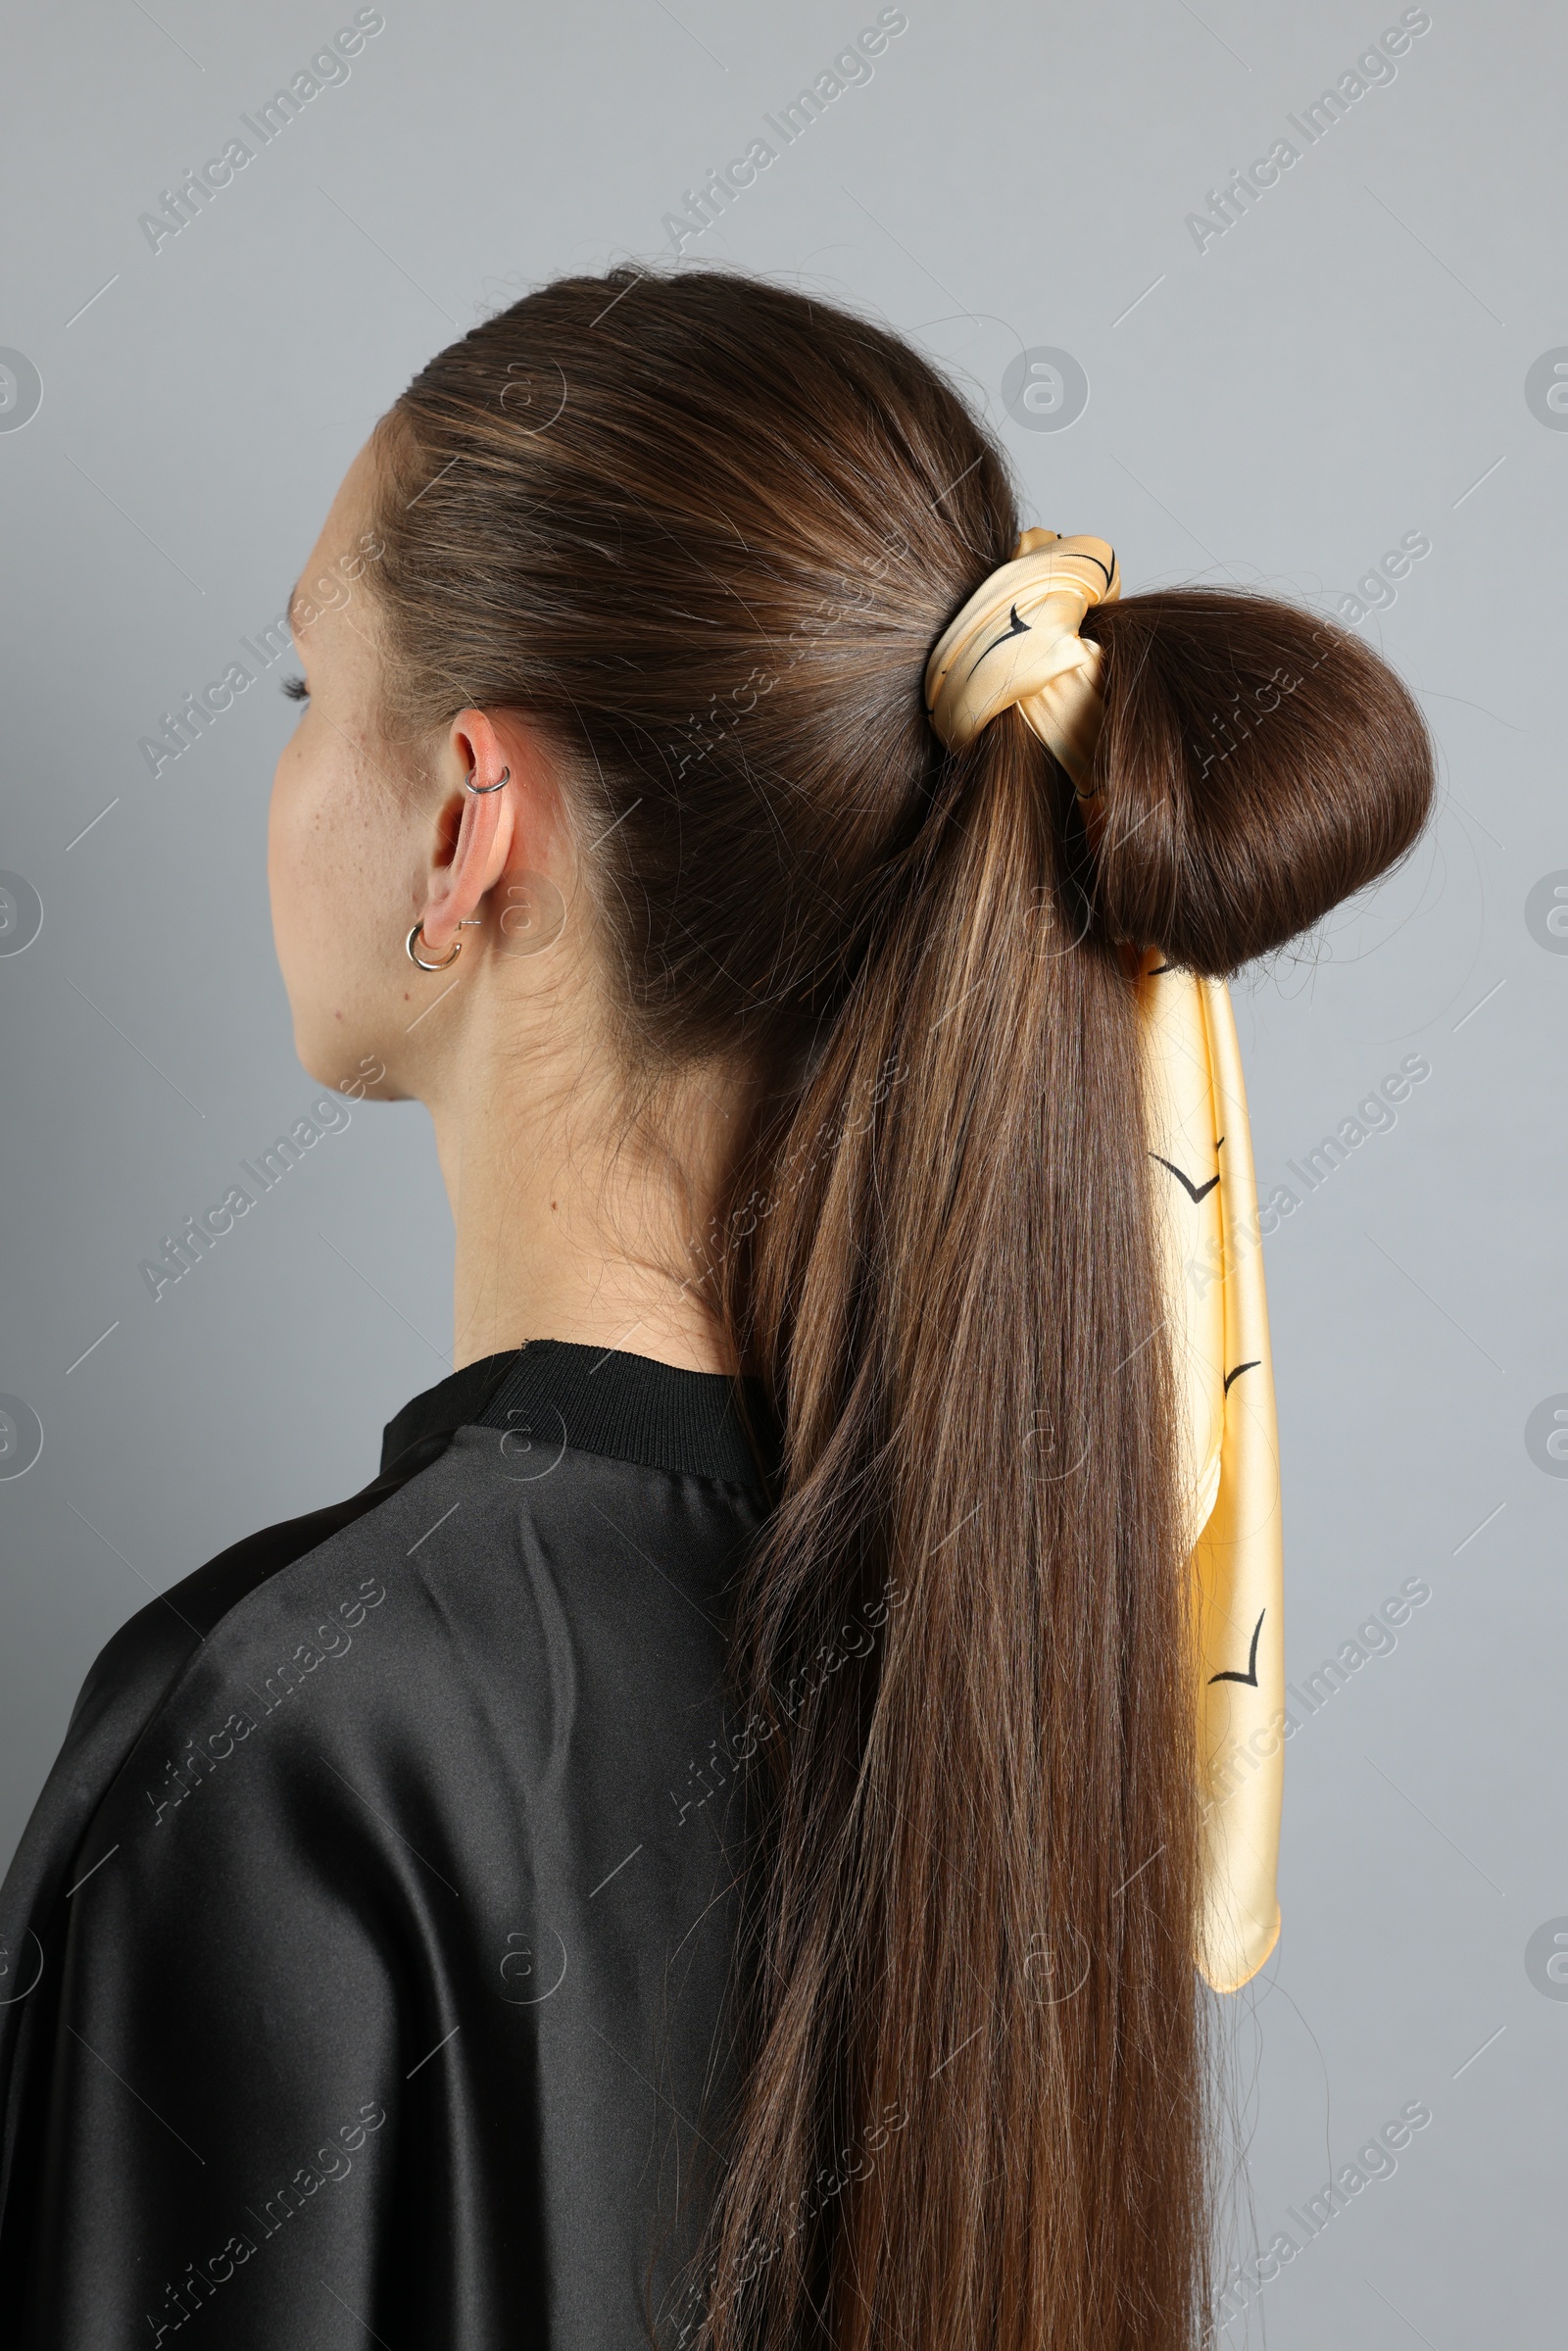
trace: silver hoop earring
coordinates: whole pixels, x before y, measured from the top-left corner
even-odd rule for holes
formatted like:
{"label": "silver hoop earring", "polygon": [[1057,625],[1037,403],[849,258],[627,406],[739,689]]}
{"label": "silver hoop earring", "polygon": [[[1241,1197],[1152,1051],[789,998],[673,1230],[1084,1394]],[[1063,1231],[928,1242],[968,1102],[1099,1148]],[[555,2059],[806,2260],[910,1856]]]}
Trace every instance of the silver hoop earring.
{"label": "silver hoop earring", "polygon": [[505,786],[510,779],[510,767],[506,767],[496,783],[486,786],[479,786],[472,781],[472,773],[477,770],[470,771],[470,777],[465,780],[466,788],[477,795],[481,795],[499,790]]}
{"label": "silver hoop earring", "polygon": [[416,951],[416,942],[422,941],[422,919],[411,929],[406,942],[406,951],[411,960],[420,969],[426,971],[437,971],[448,967],[458,958],[463,943],[454,938],[451,953],[442,960],[434,963],[425,961]]}

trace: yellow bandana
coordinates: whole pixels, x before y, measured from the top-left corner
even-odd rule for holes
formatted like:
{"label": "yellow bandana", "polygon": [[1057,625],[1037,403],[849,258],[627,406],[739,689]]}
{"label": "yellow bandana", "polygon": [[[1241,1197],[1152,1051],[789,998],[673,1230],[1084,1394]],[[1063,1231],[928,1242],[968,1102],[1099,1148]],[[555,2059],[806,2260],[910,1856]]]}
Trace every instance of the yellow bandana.
{"label": "yellow bandana", "polygon": [[1265,1963],[1281,1932],[1276,1886],[1284,1765],[1283,1547],[1275,1403],[1253,1165],[1237,1032],[1226,986],[1172,968],[1157,951],[1146,955],[1137,989],[1149,1046],[1150,1126],[1162,1198],[1160,1216],[1168,1342],[1184,1409],[1178,1438],[1197,1620],[1200,1751],[1205,1771],[1204,1913],[1199,1963],[1217,1991],[1237,1990]]}
{"label": "yellow bandana", "polygon": [[[1198,1636],[1197,1701],[1204,1783],[1203,1915],[1198,1963],[1212,1989],[1235,1991],[1263,1966],[1281,1932],[1276,1886],[1283,1782],[1283,1558],[1275,1406],[1251,1149],[1235,1023],[1225,986],[1173,968],[1153,950],[1144,955],[1137,989],[1148,1044],[1149,1128],[1157,1178],[1167,1333],[1183,1406],[1178,1447]],[[1077,634],[1087,609],[1120,595],[1115,552],[1102,540],[1032,529],[963,608],[934,649],[925,675],[926,704],[935,732],[950,750],[960,751],[1002,710],[1014,706],[1070,775],[1081,801],[1092,805],[1091,768],[1102,718],[1102,648]]]}
{"label": "yellow bandana", "polygon": [[935,648],[926,671],[926,704],[935,731],[950,750],[962,750],[1002,710],[1015,706],[1084,793],[1102,712],[1098,688],[1102,658],[1100,647],[1076,633],[1089,607],[1117,599],[1121,581],[1111,546],[1093,537],[1064,538],[1049,530],[1033,529],[1021,535],[1013,561],[998,568],[957,614]]}

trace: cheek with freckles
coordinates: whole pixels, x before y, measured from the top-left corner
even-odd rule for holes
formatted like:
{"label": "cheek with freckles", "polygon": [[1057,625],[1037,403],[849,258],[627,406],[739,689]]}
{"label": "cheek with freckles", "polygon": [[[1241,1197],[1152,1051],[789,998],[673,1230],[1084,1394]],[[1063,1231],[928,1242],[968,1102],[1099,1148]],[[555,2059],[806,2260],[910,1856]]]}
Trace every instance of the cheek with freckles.
{"label": "cheek with freckles", "polygon": [[323,1084],[336,1085],[368,1050],[383,1053],[403,1009],[413,972],[402,943],[415,914],[397,845],[395,811],[341,743],[321,740],[308,717],[279,759],[270,817],[269,867],[275,946],[292,1011],[297,1052],[306,1068]]}

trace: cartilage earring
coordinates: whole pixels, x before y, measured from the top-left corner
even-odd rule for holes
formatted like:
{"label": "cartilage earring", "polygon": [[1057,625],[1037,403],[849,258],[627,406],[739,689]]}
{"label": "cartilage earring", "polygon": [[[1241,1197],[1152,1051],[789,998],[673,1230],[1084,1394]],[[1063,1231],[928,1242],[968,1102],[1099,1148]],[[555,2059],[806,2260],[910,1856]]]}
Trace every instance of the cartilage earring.
{"label": "cartilage earring", "polygon": [[427,962],[416,951],[416,941],[422,941],[422,919],[411,929],[407,937],[406,948],[410,959],[420,969],[426,971],[436,971],[449,967],[457,958],[464,943],[454,938],[451,953],[439,962]]}
{"label": "cartilage earring", "polygon": [[470,775],[466,781],[466,788],[477,795],[493,792],[503,788],[510,779],[510,767],[505,767],[496,783],[486,786],[480,786],[473,782],[472,776],[476,769],[470,771]]}

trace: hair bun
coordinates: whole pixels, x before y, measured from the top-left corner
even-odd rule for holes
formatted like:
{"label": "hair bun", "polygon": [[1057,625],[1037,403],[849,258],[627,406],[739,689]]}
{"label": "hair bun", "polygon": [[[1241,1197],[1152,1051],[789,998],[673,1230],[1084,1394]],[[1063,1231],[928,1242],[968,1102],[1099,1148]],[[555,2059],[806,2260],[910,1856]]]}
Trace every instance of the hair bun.
{"label": "hair bun", "polygon": [[1337,623],[1259,594],[1190,587],[1134,596],[1087,614],[1083,632],[1102,645],[1104,716],[1094,768],[1102,803],[1094,893],[1099,917],[1114,935],[1161,949],[1175,963],[1219,977],[1303,932],[1396,862],[1413,845],[1431,809],[1436,766],[1425,719],[1406,688],[1375,653]]}

